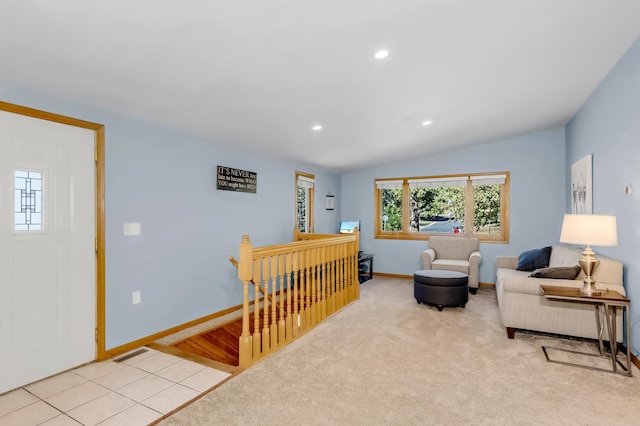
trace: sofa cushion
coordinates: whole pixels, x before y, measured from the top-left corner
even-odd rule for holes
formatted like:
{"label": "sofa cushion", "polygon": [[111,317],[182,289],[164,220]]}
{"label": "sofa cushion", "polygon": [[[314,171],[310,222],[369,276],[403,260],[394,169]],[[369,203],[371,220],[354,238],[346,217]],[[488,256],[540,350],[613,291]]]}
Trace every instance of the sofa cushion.
{"label": "sofa cushion", "polygon": [[436,253],[436,259],[443,259],[468,260],[471,253],[479,250],[479,239],[470,237],[444,236],[434,236],[429,239],[429,248],[433,249]]}
{"label": "sofa cushion", "polygon": [[[623,266],[621,262],[613,259],[597,255],[597,259],[599,260],[599,264],[594,273],[593,277],[598,287],[598,284],[605,285],[623,285]],[[578,278],[581,279],[585,276],[582,272]],[[626,294],[618,290],[622,295]]]}
{"label": "sofa cushion", "polygon": [[545,280],[537,280],[529,277],[530,272],[526,271],[518,271],[513,269],[499,268],[497,272],[496,290],[501,292],[520,293],[536,295],[541,295],[540,284]]}
{"label": "sofa cushion", "polygon": [[576,265],[572,267],[554,267],[542,268],[534,270],[530,275],[530,277],[537,278],[565,279],[571,280],[575,280],[581,271],[581,266]]}
{"label": "sofa cushion", "polygon": [[526,251],[520,254],[516,270],[523,271],[533,271],[540,268],[544,268],[549,266],[549,260],[551,252],[551,246],[543,247],[543,248]]}
{"label": "sofa cushion", "polygon": [[579,264],[579,260],[582,256],[582,252],[579,248],[567,246],[557,245],[552,247],[548,267],[565,267],[574,266]]}
{"label": "sofa cushion", "polygon": [[432,264],[432,269],[437,270],[444,270],[455,271],[467,274],[469,274],[470,261],[454,260],[444,260],[436,259]]}
{"label": "sofa cushion", "polygon": [[445,268],[448,266],[464,268],[469,268],[470,262],[467,260],[442,259],[441,259],[435,259],[437,260],[433,261],[433,265],[437,265],[441,266]]}

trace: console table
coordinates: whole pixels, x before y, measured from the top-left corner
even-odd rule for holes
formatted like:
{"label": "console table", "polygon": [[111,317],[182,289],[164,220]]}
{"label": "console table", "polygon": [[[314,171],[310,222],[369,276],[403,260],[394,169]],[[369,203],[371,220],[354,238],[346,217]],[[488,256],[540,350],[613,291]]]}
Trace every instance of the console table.
{"label": "console table", "polygon": [[[592,356],[605,356],[602,338],[603,334],[603,327],[600,315],[604,314],[610,345],[610,355],[612,363],[612,370],[608,370],[579,364],[551,360],[548,355],[546,346],[541,347],[548,362],[552,362],[597,370],[601,370],[632,377],[631,368],[631,332],[629,314],[630,300],[616,291],[610,290],[605,290],[599,295],[585,295],[580,293],[578,288],[559,286],[553,286],[541,285],[540,287],[545,297],[550,300],[561,300],[570,302],[592,304],[595,308],[596,321],[599,349],[599,355],[579,352],[558,348],[552,349]],[[626,365],[620,362],[618,358],[617,329],[616,315],[618,306],[623,309],[623,315],[626,319],[626,357]],[[624,370],[620,372],[618,365]]]}
{"label": "console table", "polygon": [[[363,253],[359,256],[358,260],[359,278],[360,283],[364,282],[373,278],[373,259],[374,255],[372,254]],[[360,268],[366,264],[368,265],[368,273],[364,272],[360,273]]]}

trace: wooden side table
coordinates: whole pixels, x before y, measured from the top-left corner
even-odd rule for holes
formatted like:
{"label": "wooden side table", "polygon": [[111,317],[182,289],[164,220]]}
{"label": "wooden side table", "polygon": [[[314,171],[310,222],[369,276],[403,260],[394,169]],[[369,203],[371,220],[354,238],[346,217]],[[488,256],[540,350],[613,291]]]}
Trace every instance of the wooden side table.
{"label": "wooden side table", "polygon": [[[578,288],[559,286],[551,286],[541,285],[540,287],[546,298],[550,300],[561,300],[570,302],[591,304],[595,306],[596,322],[600,356],[605,356],[602,338],[603,328],[601,317],[603,313],[609,337],[612,370],[605,370],[600,368],[571,363],[550,360],[545,347],[542,347],[547,361],[597,370],[601,370],[632,377],[631,368],[631,336],[629,312],[630,300],[613,289],[604,291],[599,295],[588,296],[580,293]],[[618,306],[623,309],[623,315],[626,319],[625,323],[627,332],[626,339],[626,365],[620,362],[618,358],[617,331],[616,315]],[[592,354],[569,351],[576,353],[593,356]],[[567,351],[559,348],[553,349]],[[618,369],[618,364],[623,370]]]}

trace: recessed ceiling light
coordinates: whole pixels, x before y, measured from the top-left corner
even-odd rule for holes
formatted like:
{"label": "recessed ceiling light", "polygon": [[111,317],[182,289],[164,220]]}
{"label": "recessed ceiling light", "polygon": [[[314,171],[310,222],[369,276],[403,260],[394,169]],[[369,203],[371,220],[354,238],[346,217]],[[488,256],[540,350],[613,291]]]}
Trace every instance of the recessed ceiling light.
{"label": "recessed ceiling light", "polygon": [[386,58],[389,54],[389,51],[383,49],[377,51],[374,56],[377,59],[382,59]]}
{"label": "recessed ceiling light", "polygon": [[431,120],[427,120],[422,122],[422,126],[428,126],[432,124],[432,121]]}
{"label": "recessed ceiling light", "polygon": [[318,131],[322,130],[322,126],[320,125],[314,125],[312,128],[312,130],[317,132]]}

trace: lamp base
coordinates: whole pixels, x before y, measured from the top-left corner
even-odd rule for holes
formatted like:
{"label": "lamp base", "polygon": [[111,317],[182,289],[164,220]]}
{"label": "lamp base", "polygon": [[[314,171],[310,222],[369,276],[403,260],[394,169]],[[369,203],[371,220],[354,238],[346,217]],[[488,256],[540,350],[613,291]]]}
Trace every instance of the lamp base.
{"label": "lamp base", "polygon": [[583,287],[579,290],[580,294],[587,296],[599,296],[602,294],[602,290],[596,288],[594,282],[584,282],[584,283]]}
{"label": "lamp base", "polygon": [[583,287],[579,290],[580,294],[588,296],[598,296],[602,294],[602,290],[597,289],[595,286],[595,280],[592,279],[592,276],[599,264],[599,260],[595,258],[595,254],[588,244],[582,254],[582,258],[579,260],[579,264],[584,272],[585,276],[583,280]]}

